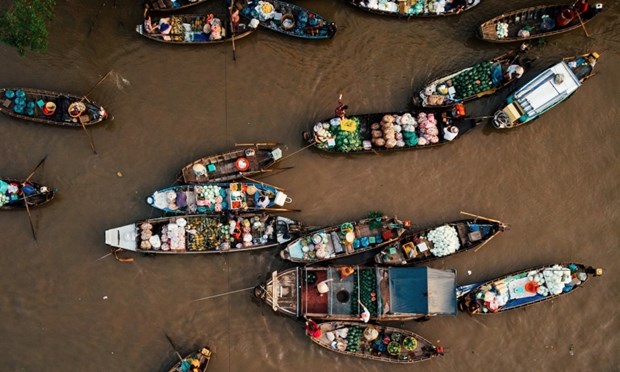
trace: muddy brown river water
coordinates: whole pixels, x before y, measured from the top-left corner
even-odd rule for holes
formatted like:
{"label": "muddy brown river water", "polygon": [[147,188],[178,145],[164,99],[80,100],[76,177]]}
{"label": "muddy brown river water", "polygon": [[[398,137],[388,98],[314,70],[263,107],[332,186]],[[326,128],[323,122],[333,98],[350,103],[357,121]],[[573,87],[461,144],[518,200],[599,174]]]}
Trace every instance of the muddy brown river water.
{"label": "muddy brown river water", "polygon": [[[277,258],[277,248],[254,253],[196,257],[154,257],[126,254],[134,263],[115,262],[104,242],[104,230],[158,214],[143,201],[152,191],[172,184],[181,167],[198,157],[230,149],[236,142],[285,142],[288,154],[304,147],[300,132],[332,114],[341,92],[352,114],[405,110],[414,91],[429,79],[503,53],[511,47],[484,43],[473,36],[477,24],[502,12],[539,3],[533,0],[506,1],[488,0],[460,16],[425,20],[399,20],[368,14],[336,0],[304,1],[299,3],[338,23],[336,38],[325,42],[298,41],[263,29],[236,43],[236,63],[229,43],[217,46],[166,46],[143,38],[133,30],[143,14],[138,1],[58,1],[47,52],[20,57],[11,47],[0,46],[0,85],[29,87],[84,94],[108,71],[114,72],[89,95],[115,117],[91,129],[98,155],[94,155],[82,130],[45,127],[0,116],[1,174],[24,178],[45,154],[49,158],[32,179],[58,188],[57,198],[47,206],[31,211],[39,240],[33,240],[25,211],[0,214],[2,241],[0,328],[0,371],[158,371],[172,366],[177,356],[165,337],[167,333],[183,354],[207,343],[215,352],[209,371],[406,371],[413,367],[388,365],[340,355],[317,347],[307,339],[300,324],[255,301],[250,291],[194,302],[198,298],[254,286],[273,270],[291,266]],[[542,264],[573,261],[606,268],[606,273],[573,294],[529,308],[485,317],[437,317],[425,323],[407,322],[401,325],[446,348],[446,356],[414,366],[417,371],[617,371],[620,367],[619,304],[620,118],[620,2],[606,1],[607,10],[588,25],[589,39],[581,29],[549,40],[531,51],[538,59],[522,79],[529,79],[562,57],[597,50],[602,55],[594,76],[571,98],[530,125],[503,133],[487,126],[473,130],[457,142],[439,148],[373,156],[333,156],[305,149],[281,164],[293,168],[261,179],[284,188],[301,212],[290,215],[310,225],[329,225],[363,217],[372,209],[412,220],[415,226],[424,227],[460,218],[460,210],[504,220],[512,227],[480,250],[432,262],[431,267],[458,269],[458,283],[466,284]],[[480,116],[492,114],[508,91],[467,105],[470,114]]]}

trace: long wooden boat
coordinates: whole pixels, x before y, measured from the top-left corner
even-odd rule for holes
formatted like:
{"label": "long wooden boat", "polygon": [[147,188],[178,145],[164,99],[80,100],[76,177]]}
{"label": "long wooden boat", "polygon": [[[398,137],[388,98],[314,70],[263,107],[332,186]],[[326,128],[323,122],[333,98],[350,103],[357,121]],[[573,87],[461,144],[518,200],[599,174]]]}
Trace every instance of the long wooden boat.
{"label": "long wooden boat", "polygon": [[208,366],[213,353],[208,347],[203,347],[203,348],[186,356],[171,368],[168,372],[203,372],[207,371]]}
{"label": "long wooden boat", "polygon": [[423,109],[410,112],[388,113],[379,113],[349,116],[342,119],[338,117],[325,120],[315,124],[311,131],[304,132],[303,136],[307,142],[316,148],[327,152],[353,154],[423,149],[447,144],[457,139],[478,125],[479,120],[472,118],[465,117],[463,105],[457,104],[454,109],[443,108],[439,109]]}
{"label": "long wooden boat", "polygon": [[327,20],[320,15],[310,10],[294,4],[279,0],[239,0],[235,3],[240,12],[240,16],[252,25],[257,25],[288,36],[305,39],[327,39],[331,38],[335,35],[337,28],[335,23]]}
{"label": "long wooden boat", "polygon": [[370,311],[370,320],[381,321],[401,321],[437,315],[456,315],[456,270],[441,270],[424,267],[389,267],[335,266],[324,267],[308,266],[297,266],[281,272],[274,271],[265,283],[255,288],[254,295],[263,301],[275,311],[291,317],[331,320],[357,321],[364,310],[361,304]]}
{"label": "long wooden boat", "polygon": [[517,49],[475,65],[449,74],[429,82],[419,92],[418,97],[413,98],[414,105],[420,103],[422,107],[449,107],[457,103],[465,103],[494,93],[516,81],[521,75],[509,73],[508,68],[512,66],[520,66],[523,71],[519,71],[522,75],[524,68],[523,64],[519,63],[521,49]]}
{"label": "long wooden boat", "polygon": [[514,128],[533,121],[549,110],[567,99],[589,78],[593,75],[592,71],[599,57],[598,53],[592,52],[578,56],[566,58],[546,70],[512,94],[508,96],[504,105],[494,114],[493,124],[497,129]]}
{"label": "long wooden boat", "polygon": [[292,201],[287,195],[273,186],[262,183],[223,182],[221,183],[210,183],[179,185],[166,188],[155,192],[146,199],[148,204],[167,213],[174,214],[210,214],[228,211],[243,212],[276,211],[292,211],[281,207]]}
{"label": "long wooden boat", "polygon": [[136,25],[136,32],[152,40],[164,43],[171,44],[193,45],[198,44],[217,44],[227,42],[231,42],[234,35],[234,40],[238,40],[247,36],[254,32],[254,28],[249,27],[247,23],[241,21],[236,25],[235,32],[231,32],[231,19],[229,14],[210,14],[191,14],[175,15],[164,17],[149,18],[142,24]]}
{"label": "long wooden boat", "polygon": [[[595,6],[588,5],[587,10],[583,11],[577,17],[577,9],[574,5],[566,4],[542,5],[515,10],[495,17],[481,24],[478,29],[478,37],[486,41],[497,43],[522,42],[523,41],[557,35],[584,27],[581,25],[591,21],[604,8],[600,3]],[[571,18],[569,22],[565,24]]]}
{"label": "long wooden boat", "polygon": [[167,12],[180,10],[202,4],[207,2],[209,0],[145,0],[145,6],[147,9],[159,12]]}
{"label": "long wooden boat", "polygon": [[559,296],[570,293],[581,287],[592,276],[599,276],[603,274],[603,269],[599,268],[595,269],[578,263],[563,263],[552,265],[547,265],[516,272],[476,285],[469,285],[467,290],[463,291],[459,289],[460,294],[458,302],[459,309],[474,315],[496,313],[527,306],[544,301],[552,300]]}
{"label": "long wooden boat", "polygon": [[231,181],[251,176],[265,172],[270,167],[274,165],[282,156],[282,149],[275,144],[254,144],[240,146],[235,150],[228,152],[204,157],[193,162],[184,167],[179,174],[178,179],[186,183],[223,182]]}
{"label": "long wooden boat", "polygon": [[0,210],[9,210],[26,207],[26,200],[29,208],[30,208],[42,205],[52,200],[55,194],[53,189],[43,185],[29,181],[20,180],[9,178],[0,178]]}
{"label": "long wooden boat", "polygon": [[493,238],[505,229],[506,225],[500,221],[479,218],[462,220],[446,223],[417,232],[407,233],[393,243],[388,245],[379,253],[375,257],[375,262],[382,265],[401,266],[409,266],[424,263],[451,255],[461,253],[479,247]]}
{"label": "long wooden boat", "polygon": [[120,227],[107,230],[105,235],[106,243],[110,246],[136,252],[159,254],[212,254],[251,251],[272,247],[286,243],[304,231],[301,223],[284,217],[269,215],[248,213],[234,216],[214,215],[195,215],[167,217],[149,219]]}
{"label": "long wooden boat", "polygon": [[104,108],[87,98],[65,93],[25,88],[0,88],[0,112],[12,117],[31,121],[43,124],[57,125],[67,127],[81,128],[82,124],[86,126],[97,124],[109,116]]}
{"label": "long wooden boat", "polygon": [[405,230],[405,224],[394,217],[382,216],[348,222],[314,231],[291,242],[279,253],[283,259],[300,263],[313,263],[335,259],[362,253],[390,244],[398,240]]}
{"label": "long wooden boat", "polygon": [[373,0],[343,0],[346,2],[360,9],[376,14],[403,18],[418,17],[438,17],[459,14],[476,6],[482,1],[480,0],[455,0],[451,2],[436,0],[389,0],[385,1]]}
{"label": "long wooden boat", "polygon": [[324,322],[319,324],[320,336],[316,337],[307,334],[313,342],[329,350],[343,354],[377,361],[401,364],[409,364],[429,360],[436,356],[443,355],[443,348],[434,345],[426,339],[408,330],[386,326],[370,324],[366,324],[359,322]]}

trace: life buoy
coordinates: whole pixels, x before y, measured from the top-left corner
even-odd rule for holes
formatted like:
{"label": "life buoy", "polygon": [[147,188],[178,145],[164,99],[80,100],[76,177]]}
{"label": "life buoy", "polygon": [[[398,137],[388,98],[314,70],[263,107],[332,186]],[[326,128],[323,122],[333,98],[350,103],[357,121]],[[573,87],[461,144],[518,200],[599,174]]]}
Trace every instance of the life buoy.
{"label": "life buoy", "polygon": [[241,172],[246,171],[250,168],[250,164],[247,158],[241,157],[237,159],[235,163],[235,167]]}

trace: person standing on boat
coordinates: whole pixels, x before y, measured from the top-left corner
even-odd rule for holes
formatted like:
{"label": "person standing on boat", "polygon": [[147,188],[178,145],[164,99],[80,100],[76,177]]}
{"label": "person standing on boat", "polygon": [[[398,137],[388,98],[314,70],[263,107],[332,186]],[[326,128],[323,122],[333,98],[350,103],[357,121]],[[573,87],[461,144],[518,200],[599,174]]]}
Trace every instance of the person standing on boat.
{"label": "person standing on boat", "polygon": [[306,318],[305,326],[306,328],[306,333],[312,337],[314,338],[318,338],[321,336],[321,332],[320,328],[316,322],[311,319]]}
{"label": "person standing on boat", "polygon": [[342,94],[340,94],[339,97],[338,101],[338,105],[336,109],[335,110],[335,115],[341,119],[344,119],[346,113],[346,109],[348,109],[348,106],[343,103],[342,100]]}
{"label": "person standing on boat", "polygon": [[358,302],[363,309],[363,311],[360,315],[360,320],[364,322],[364,323],[368,323],[369,320],[371,315],[369,311],[364,305],[361,301],[358,300]]}

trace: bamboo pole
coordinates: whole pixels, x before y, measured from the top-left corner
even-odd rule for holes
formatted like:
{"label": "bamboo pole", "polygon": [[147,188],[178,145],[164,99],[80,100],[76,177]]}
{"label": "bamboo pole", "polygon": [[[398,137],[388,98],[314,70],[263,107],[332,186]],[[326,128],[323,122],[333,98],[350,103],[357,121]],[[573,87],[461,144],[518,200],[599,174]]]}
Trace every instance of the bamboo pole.
{"label": "bamboo pole", "polygon": [[506,225],[501,221],[497,220],[482,216],[465,212],[464,211],[460,211],[460,213],[466,215],[474,217],[483,219],[501,224],[502,225]]}
{"label": "bamboo pole", "polygon": [[496,233],[493,235],[487,240],[474,250],[474,253],[478,252],[483,246],[484,246],[498,234]]}
{"label": "bamboo pole", "polygon": [[580,13],[576,10],[575,11],[575,12],[583,29],[585,33],[586,37],[590,38],[590,36],[581,17]]}

